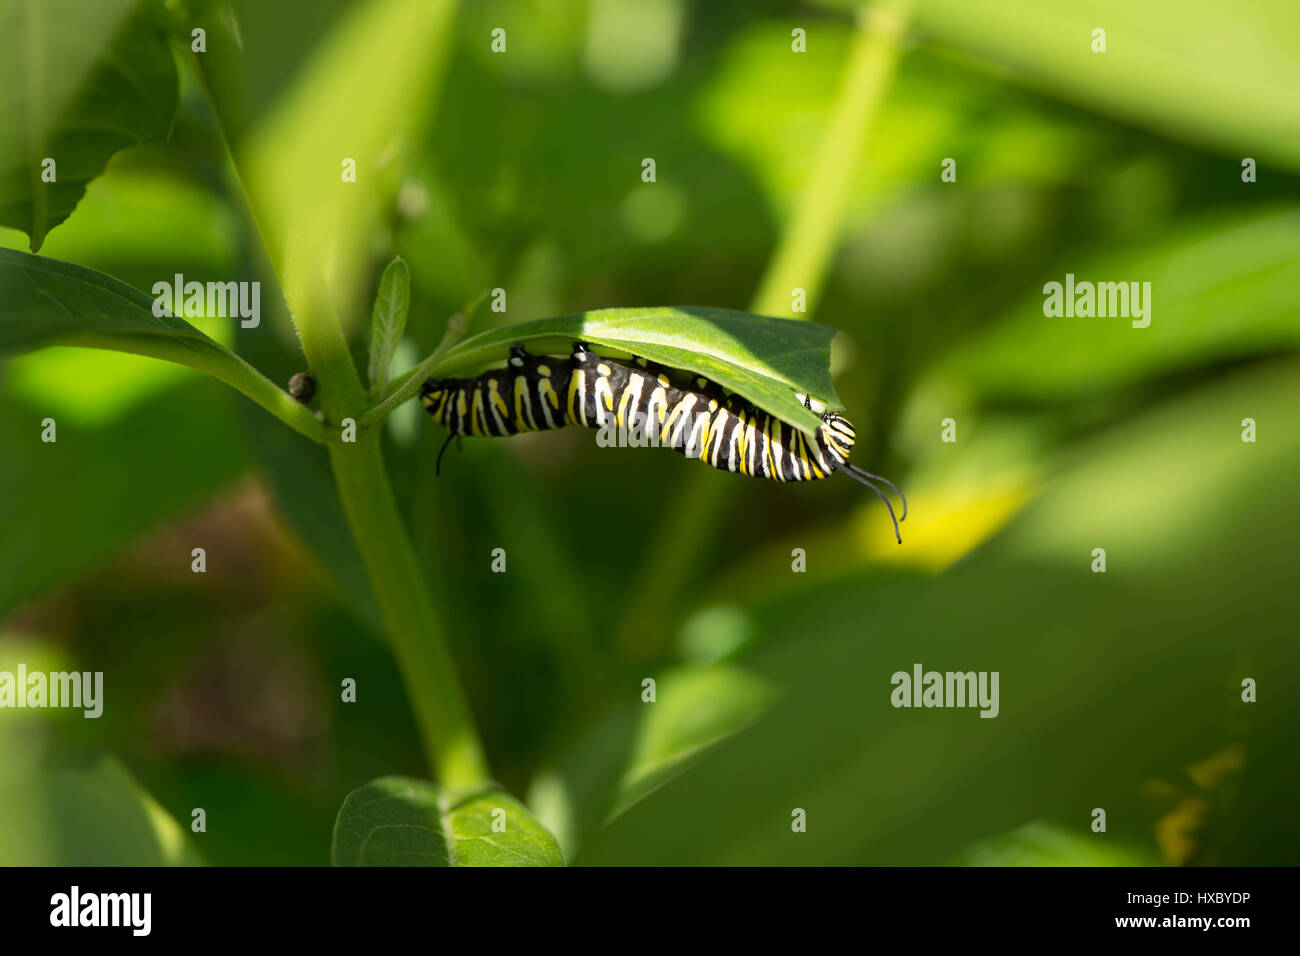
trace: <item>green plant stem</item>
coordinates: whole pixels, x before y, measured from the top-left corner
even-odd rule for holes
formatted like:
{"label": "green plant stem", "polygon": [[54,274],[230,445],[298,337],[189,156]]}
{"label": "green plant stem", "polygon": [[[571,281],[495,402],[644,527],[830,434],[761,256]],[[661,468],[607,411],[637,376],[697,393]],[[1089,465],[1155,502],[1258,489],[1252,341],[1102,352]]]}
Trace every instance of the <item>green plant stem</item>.
{"label": "green plant stem", "polygon": [[[346,418],[359,419],[367,406],[367,396],[352,360],[340,323],[318,288],[295,290],[294,301],[307,307],[290,313],[319,392],[326,418],[336,425],[327,443],[337,488],[383,619],[415,717],[432,776],[451,791],[469,790],[484,786],[491,778],[472,715],[420,568],[401,520],[383,461],[380,429],[357,423],[356,442],[343,442],[338,427]],[[268,233],[250,195],[250,211],[265,241]]]}
{"label": "green plant stem", "polygon": [[400,519],[383,461],[379,429],[359,430],[357,442],[331,444],[330,455],[339,493],[383,615],[402,677],[412,702],[430,765],[438,781],[450,791],[470,790],[488,783],[490,776],[467,701],[416,558]]}
{"label": "green plant stem", "polygon": [[339,321],[319,276],[308,271],[287,282],[286,263],[294,260],[283,247],[284,239],[272,229],[273,209],[262,207],[252,191],[240,151],[232,141],[229,120],[214,95],[201,58],[189,56],[229,150],[251,214],[275,268],[328,421],[335,426],[327,445],[340,499],[356,540],[413,708],[432,775],[449,790],[473,790],[489,783],[491,778],[473,717],[420,567],[400,517],[384,465],[378,419],[371,428],[358,424],[354,442],[343,442],[340,427],[346,418],[360,419],[369,405]]}
{"label": "green plant stem", "polygon": [[[420,568],[401,520],[383,461],[380,429],[358,426],[354,443],[336,438],[328,447],[340,498],[380,608],[416,718],[431,769],[440,783],[452,790],[471,789],[491,781],[473,718]],[[305,354],[315,375],[325,411],[331,421],[341,423],[365,407],[366,396],[338,322],[332,314],[323,308],[309,317],[295,319]]]}
{"label": "green plant stem", "polygon": [[[899,59],[898,44],[906,28],[913,0],[882,0],[860,13],[843,83],[806,190],[759,285],[749,311],[756,313],[789,316],[792,289],[804,288],[812,309],[830,264],[849,187],[871,125],[889,87]],[[727,494],[726,476],[700,474],[689,480],[650,544],[642,571],[636,579],[648,583],[635,592],[640,596],[629,603],[616,634],[623,651],[647,657],[661,654],[672,630],[663,626],[661,609],[681,607],[679,596],[701,561],[710,556],[707,545]],[[795,318],[808,318],[811,312],[795,314]]]}
{"label": "green plant stem", "polygon": [[807,318],[812,311],[830,264],[854,172],[858,167],[872,122],[890,86],[900,54],[899,42],[906,28],[912,0],[881,0],[859,13],[858,24],[842,86],[808,184],[793,211],[793,216],[765,273],[750,309],[755,313],[788,316],[793,288],[803,288],[807,294],[810,312],[794,314],[794,318]]}

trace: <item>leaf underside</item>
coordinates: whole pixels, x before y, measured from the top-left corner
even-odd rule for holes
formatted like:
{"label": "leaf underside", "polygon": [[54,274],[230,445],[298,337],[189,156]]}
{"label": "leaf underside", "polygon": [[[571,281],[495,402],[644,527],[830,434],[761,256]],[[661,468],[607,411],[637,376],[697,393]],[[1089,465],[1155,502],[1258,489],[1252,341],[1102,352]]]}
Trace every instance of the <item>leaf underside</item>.
{"label": "leaf underside", "polygon": [[106,274],[77,265],[17,251],[0,248],[0,355],[30,350],[52,344],[81,344],[76,338],[120,339],[119,350],[137,352],[161,348],[199,352],[227,353],[221,345],[185,321],[172,315],[154,316],[152,297]]}
{"label": "leaf underside", "polygon": [[701,306],[599,310],[501,327],[471,337],[450,350],[434,371],[433,378],[478,371],[506,358],[510,347],[519,343],[536,354],[568,354],[575,340],[585,341],[602,354],[639,356],[668,367],[686,370],[710,379],[767,412],[811,434],[821,425],[820,418],[795,396],[804,393],[836,410],[843,408],[829,375],[829,348],[837,330],[806,321],[781,319]]}

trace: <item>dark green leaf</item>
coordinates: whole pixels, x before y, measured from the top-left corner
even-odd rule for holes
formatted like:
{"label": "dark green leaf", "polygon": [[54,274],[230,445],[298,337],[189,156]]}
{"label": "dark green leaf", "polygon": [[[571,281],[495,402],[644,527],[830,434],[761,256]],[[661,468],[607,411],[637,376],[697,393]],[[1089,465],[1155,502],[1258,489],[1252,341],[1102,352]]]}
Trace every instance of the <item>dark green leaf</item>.
{"label": "dark green leaf", "polygon": [[335,825],[331,856],[337,866],[563,866],[556,841],[523,805],[503,791],[495,789],[452,801],[430,782],[397,777],[380,778],[347,795]]}
{"label": "dark green leaf", "polygon": [[369,367],[369,380],[372,397],[377,399],[383,395],[386,389],[393,356],[404,332],[410,301],[410,281],[409,270],[404,260],[398,256],[384,271],[373,307]]}
{"label": "dark green leaf", "polygon": [[[109,422],[79,422],[65,403],[41,402],[35,397],[7,398],[0,406],[0,545],[0,614],[65,578],[91,568],[154,525],[194,507],[245,473],[250,463],[224,388],[183,370],[192,379],[119,412]],[[42,419],[48,415],[57,421],[57,442],[41,443]]]}
{"label": "dark green leaf", "polygon": [[709,378],[766,411],[811,433],[821,425],[820,419],[796,398],[796,393],[805,393],[835,409],[843,408],[829,375],[829,346],[837,331],[811,322],[773,318],[734,311],[700,307],[665,307],[600,310],[496,328],[472,337],[452,348],[434,370],[434,377],[475,370],[504,359],[510,346],[522,343],[534,352],[568,354],[575,340],[583,340],[603,351],[638,355],[670,367],[684,369]]}
{"label": "dark green leaf", "polygon": [[[177,76],[167,38],[154,21],[148,6],[132,0],[43,0],[36,2],[5,0],[0,5],[0,145],[0,224],[21,229],[30,236],[32,250],[39,249],[47,232],[68,217],[84,193],[86,184],[103,171],[110,158],[121,149],[168,136],[177,101]],[[43,180],[43,161],[54,160],[54,182]]]}
{"label": "dark green leaf", "polygon": [[628,701],[605,715],[573,744],[559,763],[540,772],[530,788],[529,801],[559,841],[566,856],[572,857],[583,840],[609,817],[617,815],[691,766],[712,744],[756,720],[770,700],[768,684],[740,667],[721,666],[680,668],[656,676],[656,700],[652,703],[642,702],[640,685],[631,685]]}
{"label": "dark green leaf", "polygon": [[310,412],[231,351],[181,319],[169,315],[155,316],[153,298],[107,275],[75,265],[12,250],[0,249],[0,355],[25,351],[49,345],[68,345],[115,350],[163,359],[203,371],[232,386],[306,436],[323,441],[325,430]]}
{"label": "dark green leaf", "polygon": [[[1109,252],[1079,263],[1075,282],[1149,281],[1148,327],[1136,328],[1124,317],[1045,317],[1043,292],[1040,286],[1000,321],[971,337],[937,366],[934,375],[961,381],[993,400],[1049,401],[1130,386],[1142,380],[1223,362],[1226,357],[1245,358],[1300,346],[1300,311],[1294,293],[1300,282],[1300,215],[1291,209],[1185,224],[1167,231],[1157,243]],[[1066,269],[1045,278],[1064,284]]]}
{"label": "dark green leaf", "polygon": [[[1295,362],[1251,370],[1152,410],[1138,420],[1099,435],[1073,457],[1073,464],[997,538],[942,575],[859,573],[826,578],[798,594],[749,601],[766,637],[743,662],[783,696],[753,727],[722,742],[698,765],[635,805],[585,844],[577,862],[596,864],[944,863],[976,841],[1040,820],[1053,821],[1081,838],[1101,842],[1089,829],[1091,808],[1107,808],[1109,839],[1150,849],[1153,815],[1140,786],[1152,778],[1180,779],[1184,768],[1240,740],[1251,751],[1255,722],[1275,726],[1295,712],[1295,687],[1284,680],[1268,705],[1241,702],[1242,678],[1287,672],[1296,652],[1286,622],[1300,614],[1300,594],[1292,585],[1300,551],[1293,497],[1300,452],[1300,422],[1294,414]],[[999,716],[983,720],[974,709],[895,709],[891,675],[919,663],[928,671],[999,671]],[[1242,442],[1239,421],[1247,412],[1269,431],[1258,443]],[[1107,550],[1108,572],[1091,571],[1096,546]],[[790,828],[794,808],[807,811],[806,833]]]}

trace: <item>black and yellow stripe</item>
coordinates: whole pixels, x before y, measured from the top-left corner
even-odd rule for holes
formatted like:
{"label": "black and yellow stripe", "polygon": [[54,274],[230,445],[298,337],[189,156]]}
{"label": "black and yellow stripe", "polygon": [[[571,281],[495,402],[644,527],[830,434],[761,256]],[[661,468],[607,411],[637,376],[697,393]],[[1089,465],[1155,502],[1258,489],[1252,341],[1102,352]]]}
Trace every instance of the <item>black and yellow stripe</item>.
{"label": "black and yellow stripe", "polygon": [[596,355],[583,343],[576,343],[571,355],[565,358],[529,354],[520,346],[513,347],[506,365],[473,378],[426,381],[420,397],[425,409],[455,436],[498,437],[575,425],[591,428],[635,429],[653,444],[665,445],[717,469],[786,482],[819,480],[841,470],[885,497],[870,481],[890,482],[848,464],[856,433],[846,418],[824,412],[821,426],[812,437],[703,377],[657,365],[637,356],[626,362]]}
{"label": "black and yellow stripe", "polygon": [[473,378],[426,382],[421,398],[424,407],[456,436],[499,437],[566,426],[636,428],[656,442],[722,470],[783,481],[824,479],[847,459],[853,443],[853,427],[840,417],[827,414],[815,440],[734,394],[729,395],[708,379],[676,373],[639,358],[624,362],[599,356],[580,343],[568,359],[531,355],[516,346],[506,366]]}

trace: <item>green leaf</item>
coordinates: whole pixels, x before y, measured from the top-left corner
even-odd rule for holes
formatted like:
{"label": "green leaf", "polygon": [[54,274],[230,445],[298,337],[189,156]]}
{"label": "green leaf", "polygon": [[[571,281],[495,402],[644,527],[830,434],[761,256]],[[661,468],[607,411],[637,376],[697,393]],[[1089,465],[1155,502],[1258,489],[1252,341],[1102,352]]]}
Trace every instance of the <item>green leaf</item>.
{"label": "green leaf", "polygon": [[560,866],[564,864],[554,838],[521,803],[497,788],[454,800],[427,781],[385,776],[349,794],[339,812],[334,831],[331,858],[337,866]]}
{"label": "green leaf", "polygon": [[[148,288],[156,277],[178,273],[217,276],[234,270],[240,253],[237,217],[228,200],[217,192],[217,184],[199,183],[177,173],[123,163],[115,165],[90,184],[73,217],[47,236],[41,254],[106,272],[140,288]],[[26,250],[28,237],[16,230],[0,229],[0,247]]]}
{"label": "green leaf", "polygon": [[176,316],[155,316],[151,297],[107,275],[75,265],[20,252],[0,249],[0,356],[50,345],[67,345],[114,350],[159,358],[200,370],[232,386],[306,436],[322,442],[326,434],[323,425],[307,410],[236,354]]}
{"label": "green leaf", "polygon": [[[6,395],[0,406],[0,538],[0,615],[58,582],[91,569],[150,528],[194,508],[247,472],[251,461],[223,386],[182,369],[188,380],[125,409],[117,409],[109,421],[80,422],[70,407],[51,398]],[[40,443],[41,421],[48,416],[57,421],[57,442]],[[96,374],[94,363],[81,362],[69,374]],[[73,350],[59,349],[46,353],[49,358],[67,358]],[[250,414],[268,418],[250,406]]]}
{"label": "green leaf", "polygon": [[[1034,0],[916,0],[914,17],[917,27],[937,43],[991,61],[1042,92],[1191,143],[1211,147],[1238,159],[1248,156],[1300,169],[1300,98],[1278,93],[1300,88],[1300,59],[1295,54],[1295,39],[1300,29],[1300,7],[1291,0],[1255,0],[1244,22],[1234,7],[1211,0],[1061,0],[1045,3]],[[1093,29],[1106,30],[1106,52],[1093,52]],[[861,6],[860,0],[822,0],[835,7]],[[1229,165],[1224,175],[1240,172]]]}
{"label": "green leaf", "polygon": [[393,356],[404,332],[410,301],[410,275],[406,262],[397,256],[384,271],[373,307],[369,369],[369,380],[372,399],[379,399],[386,390]]}
{"label": "green leaf", "polygon": [[[1141,792],[1144,780],[1179,778],[1184,768],[1241,739],[1252,756],[1255,721],[1286,721],[1296,712],[1297,690],[1288,682],[1259,717],[1240,700],[1242,678],[1294,669],[1295,643],[1285,626],[1300,613],[1300,593],[1292,585],[1300,551],[1293,497],[1300,444],[1292,362],[1261,365],[1160,406],[1075,448],[1063,473],[998,537],[942,575],[867,572],[813,581],[799,594],[753,595],[753,617],[765,632],[742,664],[780,690],[783,697],[754,726],[721,742],[705,760],[634,806],[582,846],[578,864],[874,864],[944,862],[979,840],[1043,819],[1091,840],[1089,810],[1107,807],[1110,839],[1150,847],[1153,812]],[[893,708],[891,675],[920,663],[926,670],[1000,672],[1000,713],[983,720],[974,709]],[[1239,421],[1247,413],[1269,428],[1268,440],[1242,442]],[[1094,547],[1107,548],[1107,573],[1091,571]],[[791,833],[792,809],[807,810],[807,832]]]}
{"label": "green leaf", "polygon": [[767,682],[740,668],[721,664],[705,667],[682,667],[656,676],[656,701],[652,707],[640,700],[640,687],[628,702],[611,710],[573,743],[558,763],[539,772],[529,790],[529,802],[558,840],[566,856],[572,858],[584,839],[606,822],[679,775],[704,756],[710,746],[756,720],[771,700],[771,690]]}
{"label": "green leaf", "polygon": [[1154,850],[1120,842],[1098,843],[1093,833],[1083,834],[1042,822],[1034,822],[1007,833],[990,838],[963,850],[952,862],[958,865],[979,866],[1023,866],[1032,867],[1065,866],[1159,866],[1164,862]]}
{"label": "green leaf", "polygon": [[1127,387],[1150,378],[1300,346],[1300,312],[1293,292],[1300,284],[1300,213],[1273,208],[1241,215],[1185,223],[1165,231],[1156,242],[1109,252],[1045,274],[1046,280],[1064,283],[1067,271],[1074,273],[1076,282],[1149,281],[1149,327],[1133,328],[1128,318],[1045,317],[1043,287],[1037,286],[1002,319],[968,338],[935,368],[934,376],[959,381],[992,400],[1055,401]]}
{"label": "green leaf", "polygon": [[85,768],[44,768],[8,779],[0,778],[0,803],[6,810],[0,817],[0,861],[6,866],[140,866],[197,865],[203,862],[177,821],[145,791],[116,759],[106,757]]}
{"label": "green leaf", "polygon": [[454,346],[432,372],[435,378],[482,368],[505,358],[511,345],[522,344],[534,352],[568,355],[575,340],[586,341],[601,351],[641,356],[666,366],[688,370],[711,379],[772,414],[812,434],[822,423],[817,415],[805,408],[795,395],[803,392],[835,409],[843,409],[829,374],[829,346],[837,330],[806,321],[788,320],[706,307],[664,307],[609,309],[540,320],[486,331]]}
{"label": "green leaf", "polygon": [[[21,229],[30,236],[32,250],[39,250],[47,232],[69,216],[84,193],[87,183],[102,172],[111,157],[121,149],[168,136],[177,102],[177,77],[169,44],[148,6],[132,0],[39,0],[5,0],[0,5],[0,142],[6,147],[0,157],[0,224]],[[44,181],[45,159],[54,159],[54,182]]]}

